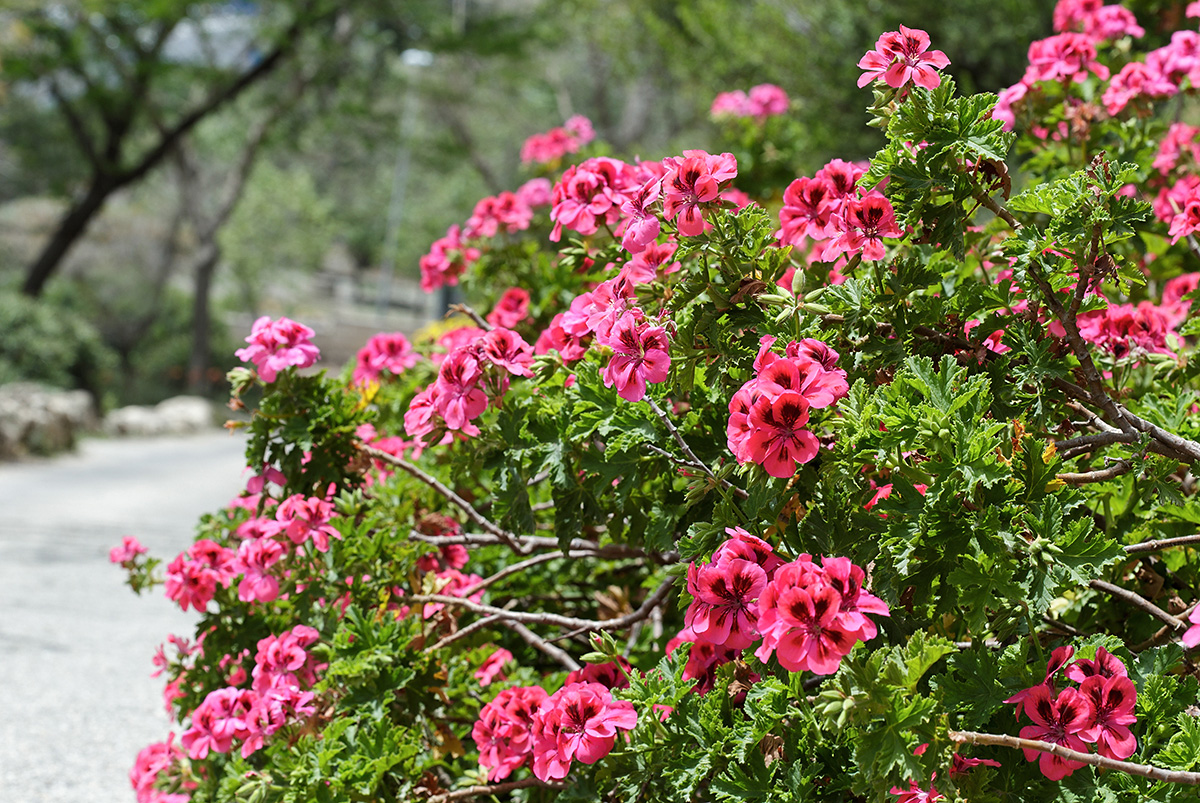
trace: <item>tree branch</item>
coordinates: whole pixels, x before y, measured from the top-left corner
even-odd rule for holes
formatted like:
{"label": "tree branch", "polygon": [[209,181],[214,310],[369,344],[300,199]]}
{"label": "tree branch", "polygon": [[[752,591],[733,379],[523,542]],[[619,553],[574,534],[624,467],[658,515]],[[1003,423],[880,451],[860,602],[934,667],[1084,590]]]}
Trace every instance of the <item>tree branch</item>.
{"label": "tree branch", "polygon": [[726,480],[717,477],[707,465],[698,458],[666,415],[648,395],[645,400],[656,416],[668,430],[677,444],[686,455],[690,464],[694,467],[702,471],[715,483],[730,490],[739,498],[744,500],[749,498],[748,492],[741,488],[734,486]]}
{"label": "tree branch", "polygon": [[1189,785],[1200,785],[1200,773],[1169,770],[1149,765],[1143,765],[1109,758],[1099,755],[1072,750],[1057,744],[1005,735],[990,734],[967,731],[949,731],[949,739],[960,744],[998,746],[1049,753],[1065,760],[1074,761],[1109,770],[1113,770],[1153,780]]}
{"label": "tree branch", "polygon": [[1125,551],[1130,554],[1135,554],[1158,551],[1177,546],[1183,546],[1193,544],[1200,544],[1200,534],[1147,541],[1125,546]]}
{"label": "tree branch", "polygon": [[1176,631],[1187,629],[1187,625],[1176,617],[1164,611],[1145,598],[1129,590],[1101,580],[1093,580],[1088,584],[1093,589],[1103,591],[1132,605],[1160,620],[1169,627]]}
{"label": "tree branch", "polygon": [[538,636],[522,624],[518,622],[505,622],[504,624],[515,632],[527,643],[558,662],[569,671],[576,671],[581,668],[580,664],[573,659],[568,653]]}
{"label": "tree branch", "polygon": [[465,608],[470,612],[495,617],[506,622],[541,624],[574,629],[580,632],[588,632],[604,630],[619,630],[645,618],[660,604],[665,600],[673,585],[674,577],[667,579],[654,593],[649,596],[637,610],[623,616],[603,621],[582,619],[546,612],[511,611],[475,602],[464,598],[442,594],[416,595],[406,598],[413,603],[437,603]]}
{"label": "tree branch", "polygon": [[1070,485],[1080,485],[1108,480],[1126,473],[1134,466],[1130,460],[1121,459],[1106,468],[1084,473],[1058,473],[1055,478]]}
{"label": "tree branch", "polygon": [[[1130,648],[1132,652],[1137,653],[1160,645],[1168,641],[1172,640],[1177,630],[1170,626],[1164,626],[1146,640]],[[1180,620],[1187,618],[1196,607],[1200,604],[1200,600],[1189,605],[1180,615]]]}
{"label": "tree branch", "polygon": [[479,785],[442,793],[425,798],[425,803],[444,803],[486,795],[495,795],[509,791],[531,787],[539,787],[554,790],[560,790],[566,787],[562,783],[545,783],[533,777],[521,780],[489,785]]}
{"label": "tree branch", "polygon": [[[357,447],[365,454],[373,458],[398,467],[435,490],[461,509],[474,523],[520,554],[528,554],[531,550],[520,543],[515,535],[504,530],[479,513],[471,504],[435,478],[427,474],[416,466],[401,458],[379,449],[372,447],[360,442]],[[449,543],[447,540],[440,543]]]}

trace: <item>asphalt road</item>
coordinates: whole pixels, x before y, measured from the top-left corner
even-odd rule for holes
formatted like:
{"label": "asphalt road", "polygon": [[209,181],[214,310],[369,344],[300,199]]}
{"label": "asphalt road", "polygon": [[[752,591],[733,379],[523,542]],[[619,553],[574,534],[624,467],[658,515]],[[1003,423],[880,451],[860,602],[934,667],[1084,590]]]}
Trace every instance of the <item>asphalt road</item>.
{"label": "asphalt road", "polygon": [[135,535],[154,555],[168,561],[191,542],[193,525],[200,514],[220,508],[243,487],[243,440],[219,431],[194,436],[145,439],[84,441],[77,453],[50,459],[0,465],[0,692],[5,703],[0,714],[0,803],[132,803],[135,799],[127,774],[139,749],[166,737],[171,728],[161,700],[162,680],[149,678],[154,650],[171,633],[191,636],[196,618],[163,597],[161,587],[139,597],[123,584],[124,572],[108,562],[108,551],[127,534]]}

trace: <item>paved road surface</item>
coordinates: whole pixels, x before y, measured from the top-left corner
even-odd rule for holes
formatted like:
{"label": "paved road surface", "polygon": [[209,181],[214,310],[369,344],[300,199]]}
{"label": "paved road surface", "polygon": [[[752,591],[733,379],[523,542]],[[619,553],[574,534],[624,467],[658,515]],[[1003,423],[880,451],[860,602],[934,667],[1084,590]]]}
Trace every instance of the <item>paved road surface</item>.
{"label": "paved road surface", "polygon": [[134,534],[157,556],[169,560],[189,544],[197,516],[221,507],[242,488],[243,440],[219,431],[196,436],[153,439],[84,441],[78,453],[52,459],[0,465],[0,694],[0,802],[5,803],[134,803],[127,775],[137,753],[145,745],[165,738],[170,728],[161,700],[162,680],[149,678],[153,650],[170,633],[191,634],[195,619],[162,596],[161,587],[138,598],[123,583],[123,571],[108,563],[108,551],[126,534]]}

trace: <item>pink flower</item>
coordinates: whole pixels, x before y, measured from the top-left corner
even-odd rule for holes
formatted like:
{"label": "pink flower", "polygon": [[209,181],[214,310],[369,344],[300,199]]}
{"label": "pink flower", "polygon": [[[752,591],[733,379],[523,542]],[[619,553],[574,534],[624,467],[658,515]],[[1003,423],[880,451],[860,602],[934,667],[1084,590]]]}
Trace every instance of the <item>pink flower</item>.
{"label": "pink flower", "polygon": [[477,248],[466,246],[460,236],[460,228],[456,225],[451,225],[445,236],[432,243],[429,254],[420,257],[419,264],[421,275],[420,286],[423,291],[430,292],[446,284],[457,285],[459,276],[472,264],[480,258],[482,252]]}
{"label": "pink flower", "polygon": [[1106,80],[1110,74],[1108,68],[1098,62],[1096,48],[1093,40],[1085,34],[1066,32],[1030,43],[1028,54],[1029,65],[1022,82],[1031,85],[1040,81],[1054,81],[1083,83],[1089,71]]}
{"label": "pink flower", "polygon": [[700,567],[693,563],[689,566],[687,586],[694,599],[686,612],[685,623],[698,637],[715,645],[739,650],[748,647],[758,638],[756,601],[768,583],[766,573],[757,563],[738,558],[728,558]]}
{"label": "pink flower", "polygon": [[453,351],[442,363],[436,383],[435,409],[450,430],[463,430],[470,435],[477,435],[479,430],[469,423],[486,409],[488,401],[487,396],[478,384],[484,374],[478,360],[466,348]]}
{"label": "pink flower", "polygon": [[474,673],[474,677],[483,688],[489,685],[498,677],[503,681],[504,677],[502,672],[503,666],[514,659],[513,654],[504,648],[496,648],[484,661]]}
{"label": "pink flower", "polygon": [[626,216],[622,246],[632,255],[639,254],[655,241],[661,231],[661,225],[657,216],[650,207],[657,202],[661,194],[662,184],[661,179],[651,178],[632,194],[622,206],[622,211]]}
{"label": "pink flower", "polygon": [[806,238],[823,239],[835,235],[836,231],[832,224],[832,215],[842,206],[833,198],[835,191],[831,184],[822,179],[802,177],[796,179],[785,189],[780,216],[781,229],[780,238],[781,243],[800,246]]}
{"label": "pink flower", "polygon": [[547,693],[537,686],[513,688],[501,691],[494,700],[482,707],[479,719],[472,728],[472,735],[479,752],[480,766],[488,769],[488,781],[502,781],[533,756],[533,732],[535,715],[547,700]]}
{"label": "pink flower", "polygon": [[181,736],[181,743],[191,759],[197,760],[206,758],[209,752],[228,753],[234,738],[244,738],[247,732],[246,717],[256,697],[253,691],[230,688],[222,688],[211,691],[191,716],[191,725]]}
{"label": "pink flower", "polygon": [[950,63],[948,57],[940,50],[929,51],[930,39],[925,31],[900,25],[900,31],[883,33],[877,41],[875,50],[867,52],[857,64],[865,71],[858,81],[858,86],[863,87],[875,80],[883,79],[888,86],[899,89],[910,81],[927,89],[934,89],[940,85],[940,76],[937,71]]}
{"label": "pink flower", "polygon": [[278,372],[292,366],[303,368],[311,366],[319,357],[319,350],[310,340],[314,333],[310,328],[285,317],[273,322],[267,315],[255,320],[250,336],[245,339],[250,345],[235,352],[236,356],[244,362],[253,362],[261,379],[267,383],[274,382]]}
{"label": "pink flower", "polygon": [[678,246],[672,239],[662,243],[650,242],[624,265],[618,277],[624,278],[630,285],[653,282],[659,277],[659,273],[668,274],[678,271],[681,265],[678,261],[670,262]]}
{"label": "pink flower", "polygon": [[[683,674],[683,679],[697,681],[691,690],[703,696],[714,687],[716,668],[740,657],[741,651],[717,646],[703,640],[689,628],[685,627],[677,636],[667,642],[666,651],[669,656],[684,643],[691,643]],[[755,673],[752,680],[756,683],[759,678]]]}
{"label": "pink flower", "polygon": [[322,553],[329,550],[329,537],[341,540],[342,534],[329,523],[334,514],[332,504],[317,497],[306,498],[302,493],[290,497],[282,502],[277,509],[275,518],[280,532],[284,533],[293,543],[299,545],[311,540],[315,549]]}
{"label": "pink flower", "polygon": [[668,170],[663,180],[664,198],[663,213],[666,220],[676,220],[680,234],[687,236],[699,235],[703,230],[703,207],[718,202],[722,185],[727,185],[737,174],[736,158],[730,153],[724,153],[718,156],[699,150],[685,150],[683,158],[671,157],[663,161]]}
{"label": "pink flower", "polygon": [[140,544],[137,538],[131,535],[127,535],[123,537],[121,545],[111,549],[109,554],[110,562],[115,564],[119,564],[125,566],[132,566],[137,556],[148,552],[147,548]]}
{"label": "pink flower", "polygon": [[772,579],[775,571],[785,563],[775,552],[770,543],[749,533],[741,527],[731,527],[724,530],[730,537],[713,553],[712,564],[735,558],[751,561],[762,568],[768,580]]}
{"label": "pink flower", "polygon": [[1113,675],[1108,677],[1094,675],[1082,681],[1079,692],[1090,700],[1093,713],[1087,728],[1079,732],[1079,737],[1086,742],[1096,744],[1099,755],[1120,760],[1128,759],[1137,749],[1136,739],[1128,726],[1137,721],[1134,712],[1136,700],[1136,690],[1132,682],[1125,675]]}
{"label": "pink flower", "polygon": [[1000,91],[998,95],[997,103],[992,112],[992,119],[1004,121],[1003,130],[1011,131],[1015,128],[1016,116],[1012,107],[1024,99],[1029,90],[1029,85],[1023,82],[1018,83]]}
{"label": "pink flower", "polygon": [[715,119],[747,117],[752,115],[749,98],[745,92],[740,90],[719,93],[714,99],[710,108],[710,116]]}
{"label": "pink flower", "polygon": [[240,600],[268,602],[275,600],[279,593],[279,580],[267,571],[286,554],[286,547],[272,538],[268,537],[244,542],[239,547],[233,571],[244,575],[238,586],[238,596]]}
{"label": "pink flower", "polygon": [[616,385],[619,396],[628,401],[638,401],[645,397],[647,383],[658,383],[667,380],[670,365],[669,342],[664,328],[637,321],[636,316],[628,315],[619,319],[604,343],[612,348],[614,353],[604,371],[602,377],[606,388]]}
{"label": "pink flower", "polygon": [[1173,123],[1160,142],[1158,151],[1152,166],[1165,176],[1176,166],[1185,153],[1195,162],[1200,161],[1200,148],[1196,142],[1200,134],[1200,128],[1183,123]]}
{"label": "pink flower", "polygon": [[[1035,724],[1023,727],[1019,733],[1020,737],[1058,744],[1069,749],[1086,752],[1087,748],[1080,735],[1095,717],[1095,710],[1089,698],[1073,688],[1065,688],[1054,698],[1048,685],[1040,685],[1032,688],[1024,701],[1024,711]],[[1066,760],[1049,753],[1024,748],[1025,757],[1029,761],[1038,761],[1041,772],[1050,780],[1060,780],[1086,765],[1080,762]]]}
{"label": "pink flower", "polygon": [[530,208],[537,208],[550,205],[552,201],[552,185],[548,178],[538,177],[529,180],[516,191],[516,195]]}
{"label": "pink flower", "polygon": [[819,443],[813,433],[803,428],[808,421],[809,402],[799,393],[787,390],[772,398],[764,395],[755,402],[749,413],[750,433],[742,449],[752,462],[760,463],[771,476],[790,479],[795,473],[797,463],[807,463],[815,457],[819,449]]}
{"label": "pink flower", "polygon": [[1177,86],[1148,65],[1140,62],[1130,62],[1114,77],[1102,96],[1102,100],[1109,114],[1114,116],[1124,109],[1129,102],[1139,97],[1159,99],[1174,96],[1178,91]]}
{"label": "pink flower", "polygon": [[894,787],[889,790],[889,794],[898,796],[896,803],[932,803],[945,798],[931,784],[928,790],[921,789],[916,781],[910,780],[908,790]]}
{"label": "pink flower", "polygon": [[420,362],[421,356],[413,351],[410,342],[401,332],[394,333],[380,333],[371,337],[357,355],[357,361],[353,376],[353,381],[360,384],[376,380],[384,370],[396,376]]}
{"label": "pink flower", "polygon": [[550,216],[554,224],[550,238],[553,242],[559,242],[564,227],[586,235],[595,234],[601,225],[612,225],[618,220],[622,206],[636,189],[632,184],[629,166],[618,160],[606,157],[597,157],[568,168],[553,189],[553,205]]}
{"label": "pink flower", "polygon": [[810,670],[818,674],[832,674],[857,641],[872,638],[877,628],[864,614],[890,615],[884,602],[861,589],[864,572],[845,558],[824,558],[820,566],[812,562],[811,556],[805,554],[795,561],[779,567],[758,600],[759,628],[764,640],[755,654],[763,662],[774,652],[781,665],[791,671]]}
{"label": "pink flower", "polygon": [[750,113],[762,123],[767,117],[784,114],[789,109],[789,99],[787,93],[777,85],[771,84],[761,84],[753,87],[749,90],[748,97]]}
{"label": "pink flower", "polygon": [[530,301],[529,291],[519,287],[510,287],[503,294],[493,310],[487,317],[488,322],[495,326],[510,329],[516,326],[528,316]]}
{"label": "pink flower", "polygon": [[166,742],[153,743],[142,749],[138,754],[129,774],[130,781],[136,793],[138,803],[149,803],[158,793],[155,786],[165,772],[176,770],[184,754],[178,745],[174,744],[175,733],[171,733]]}
{"label": "pink flower", "polygon": [[838,220],[841,230],[829,247],[831,253],[861,254],[863,261],[880,261],[886,256],[882,238],[902,237],[891,203],[878,190],[873,190],[861,199],[852,199],[846,203],[842,215]]}
{"label": "pink flower", "polygon": [[520,335],[510,329],[499,327],[489,332],[478,341],[480,354],[494,365],[512,375],[528,377],[532,375],[533,349]]}
{"label": "pink flower", "polygon": [[575,758],[589,765],[597,762],[612,751],[618,730],[632,730],[637,724],[637,715],[631,703],[612,699],[611,692],[602,685],[593,683],[575,683],[565,686],[545,701],[534,717],[533,773],[541,781],[559,780],[566,777]]}
{"label": "pink flower", "polygon": [[1066,672],[1066,677],[1080,683],[1091,677],[1097,676],[1107,678],[1119,676],[1127,677],[1127,669],[1121,661],[1110,653],[1103,647],[1098,647],[1095,660],[1079,659],[1068,666]]}
{"label": "pink flower", "polygon": [[793,672],[807,670],[824,675],[836,672],[842,657],[848,654],[856,641],[855,635],[842,627],[837,619],[842,599],[831,586],[818,583],[809,587],[782,587],[777,596],[761,602],[761,607],[772,607],[776,613],[770,642],[765,638],[759,653],[773,649],[781,666]]}

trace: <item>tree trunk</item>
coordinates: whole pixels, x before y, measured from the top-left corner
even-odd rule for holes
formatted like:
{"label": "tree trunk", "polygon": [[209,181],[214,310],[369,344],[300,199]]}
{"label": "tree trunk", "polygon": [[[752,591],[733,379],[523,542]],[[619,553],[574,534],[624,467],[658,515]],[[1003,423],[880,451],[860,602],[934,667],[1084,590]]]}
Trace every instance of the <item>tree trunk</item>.
{"label": "tree trunk", "polygon": [[192,312],[192,331],[191,346],[187,376],[189,393],[207,396],[211,389],[211,383],[208,376],[208,372],[211,362],[211,316],[210,301],[212,281],[220,258],[220,250],[214,241],[204,246],[195,270]]}
{"label": "tree trunk", "polygon": [[48,280],[76,241],[82,237],[91,221],[102,209],[107,199],[120,185],[110,177],[94,176],[85,195],[71,207],[28,271],[22,290],[25,295],[36,298],[40,296]]}

